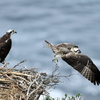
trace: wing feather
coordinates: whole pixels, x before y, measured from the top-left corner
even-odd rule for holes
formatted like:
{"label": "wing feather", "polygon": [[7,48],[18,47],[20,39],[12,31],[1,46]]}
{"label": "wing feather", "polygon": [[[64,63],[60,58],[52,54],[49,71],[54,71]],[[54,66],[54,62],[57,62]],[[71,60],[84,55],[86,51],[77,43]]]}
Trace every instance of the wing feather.
{"label": "wing feather", "polygon": [[86,78],[93,83],[99,85],[100,83],[100,71],[99,70],[89,57],[85,55],[81,54],[68,53],[70,54],[63,55],[61,58],[66,62],[80,73]]}
{"label": "wing feather", "polygon": [[12,45],[12,43],[11,39],[9,39],[5,42],[0,43],[0,62],[2,63],[4,61],[10,50]]}
{"label": "wing feather", "polygon": [[10,39],[10,35],[12,34],[9,33],[4,34],[1,38],[0,36],[0,43],[4,42],[8,39]]}

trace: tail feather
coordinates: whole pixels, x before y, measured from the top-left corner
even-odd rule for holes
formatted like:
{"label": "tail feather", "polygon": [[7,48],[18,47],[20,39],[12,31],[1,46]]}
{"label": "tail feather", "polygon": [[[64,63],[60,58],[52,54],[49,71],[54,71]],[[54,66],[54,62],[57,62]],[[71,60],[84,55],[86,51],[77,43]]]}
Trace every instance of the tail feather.
{"label": "tail feather", "polygon": [[56,47],[56,46],[51,43],[49,43],[49,42],[45,40],[46,44],[46,47],[50,48],[53,52],[54,54],[55,52],[55,54],[59,52],[59,51]]}
{"label": "tail feather", "polygon": [[45,40],[46,44],[46,47],[50,48],[51,49],[52,49],[54,45]]}

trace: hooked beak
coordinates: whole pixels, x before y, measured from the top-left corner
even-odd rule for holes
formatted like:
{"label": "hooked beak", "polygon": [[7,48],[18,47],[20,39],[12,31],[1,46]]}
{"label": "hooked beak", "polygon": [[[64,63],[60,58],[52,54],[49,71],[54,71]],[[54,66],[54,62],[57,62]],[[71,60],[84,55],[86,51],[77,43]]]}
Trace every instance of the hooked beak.
{"label": "hooked beak", "polygon": [[81,53],[81,51],[79,50],[75,51],[78,53]]}
{"label": "hooked beak", "polygon": [[13,33],[17,33],[17,31],[13,30],[12,31]]}

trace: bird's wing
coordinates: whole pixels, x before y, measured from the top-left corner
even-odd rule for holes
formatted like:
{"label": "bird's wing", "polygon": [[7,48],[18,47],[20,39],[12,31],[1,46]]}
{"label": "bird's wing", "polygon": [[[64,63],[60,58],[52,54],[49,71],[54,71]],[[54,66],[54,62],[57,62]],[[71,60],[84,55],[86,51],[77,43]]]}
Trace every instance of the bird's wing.
{"label": "bird's wing", "polygon": [[0,38],[0,43],[4,42],[8,39],[10,39],[10,35],[11,34],[7,33],[5,34],[1,37]]}
{"label": "bird's wing", "polygon": [[100,83],[100,72],[96,66],[88,56],[82,54],[78,54],[71,53],[64,55],[61,57],[65,62],[66,62],[80,73],[86,78],[93,83],[99,85]]}
{"label": "bird's wing", "polygon": [[12,44],[11,39],[9,39],[5,42],[0,43],[0,62],[3,62],[8,54],[11,48]]}

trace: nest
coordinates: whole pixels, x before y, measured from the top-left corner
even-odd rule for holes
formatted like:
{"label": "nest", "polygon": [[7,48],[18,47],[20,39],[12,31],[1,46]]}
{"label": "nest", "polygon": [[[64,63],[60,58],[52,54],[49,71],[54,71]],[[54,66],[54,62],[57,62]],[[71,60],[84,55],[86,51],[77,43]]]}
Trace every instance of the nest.
{"label": "nest", "polygon": [[55,75],[55,73],[57,69],[57,67],[52,73],[52,75],[48,75],[45,73],[39,73],[35,68],[31,69],[26,68],[24,67],[21,69],[16,69],[16,66],[18,66],[25,61],[22,61],[16,65],[12,68],[8,68],[8,64],[6,67],[0,68],[0,100],[38,100],[41,95],[48,94],[47,90],[48,86],[49,88],[58,84],[60,81],[59,82],[60,77],[57,75],[59,74]]}

